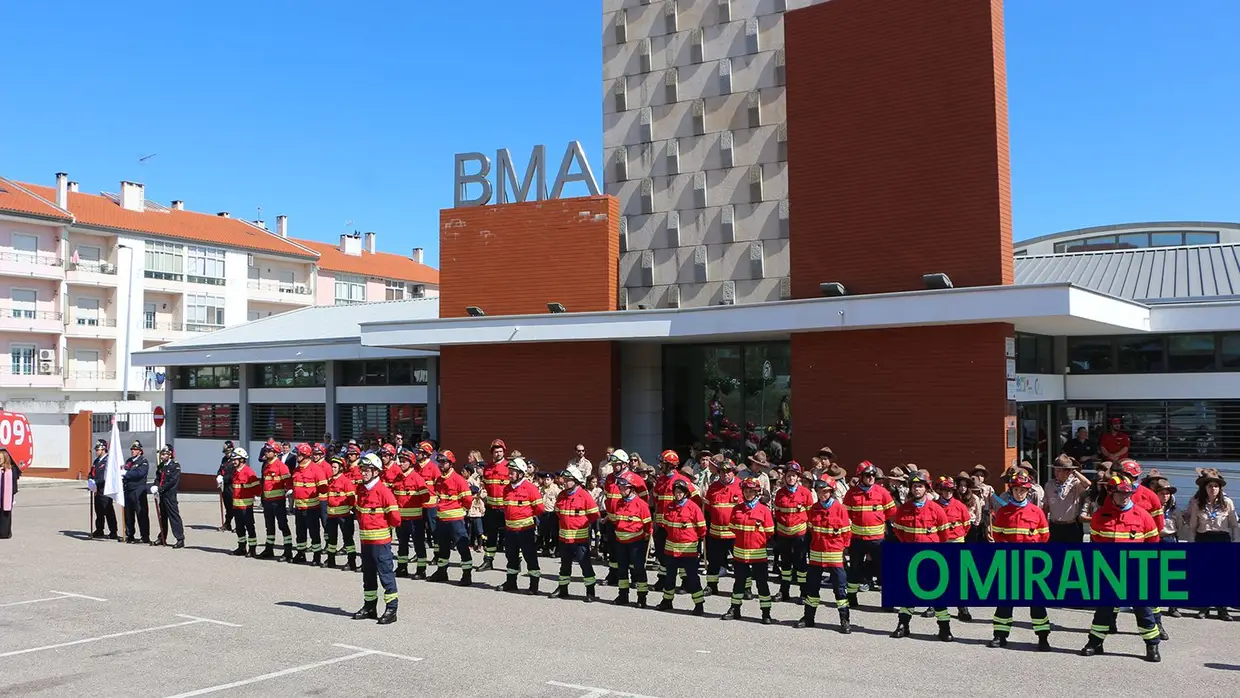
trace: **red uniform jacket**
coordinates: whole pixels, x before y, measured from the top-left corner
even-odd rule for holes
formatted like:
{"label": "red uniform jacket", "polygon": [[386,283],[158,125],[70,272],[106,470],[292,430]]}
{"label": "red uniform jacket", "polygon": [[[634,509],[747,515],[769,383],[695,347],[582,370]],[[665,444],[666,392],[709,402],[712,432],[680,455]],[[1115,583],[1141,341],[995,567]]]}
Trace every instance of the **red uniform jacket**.
{"label": "red uniform jacket", "polygon": [[[473,495],[467,480],[454,470],[449,470],[447,474],[442,474],[434,484],[434,489],[438,498],[438,521],[455,521],[464,519],[473,501]],[[430,495],[428,486],[428,499]]]}
{"label": "red uniform jacket", "polygon": [[[428,493],[427,501],[423,504],[424,509],[436,509],[438,506],[438,489],[442,477],[442,473],[434,461],[428,460],[425,466],[419,467],[415,465],[423,479],[427,483]],[[472,503],[472,494],[470,502]]]}
{"label": "red uniform jacket", "polygon": [[351,515],[356,501],[357,488],[348,472],[343,472],[329,482],[327,495],[328,513],[328,518],[343,518]]}
{"label": "red uniform jacket", "polygon": [[890,520],[896,537],[900,542],[923,543],[947,542],[947,518],[942,508],[928,497],[920,507],[911,499],[898,507]]}
{"label": "red uniform jacket", "polygon": [[506,529],[513,531],[523,531],[534,527],[536,518],[545,512],[543,496],[538,487],[527,479],[523,479],[516,485],[509,484],[505,488],[503,498],[503,507]]}
{"label": "red uniform jacket", "polygon": [[391,487],[399,508],[402,519],[420,519],[423,515],[423,505],[428,495],[428,490],[425,482],[415,467],[410,467],[407,473],[403,470]]}
{"label": "red uniform jacket", "polygon": [[360,486],[363,481],[363,476],[360,467],[360,463],[349,464],[345,463],[345,471],[356,486]]}
{"label": "red uniform jacket", "polygon": [[1100,509],[1093,514],[1090,523],[1090,538],[1093,543],[1158,543],[1160,539],[1160,529],[1148,512],[1134,502],[1127,510],[1121,510],[1108,498]]}
{"label": "red uniform jacket", "polygon": [[274,460],[263,467],[262,497],[264,501],[283,500],[291,486],[291,473],[285,464],[278,460]]}
{"label": "red uniform jacket", "polygon": [[792,537],[804,535],[808,532],[808,510],[814,505],[813,496],[808,487],[798,485],[795,489],[791,489],[786,486],[779,488],[774,495],[774,515],[776,523],[776,533],[781,536]]}
{"label": "red uniform jacket", "polygon": [[625,477],[633,486],[636,496],[644,499],[648,498],[649,491],[644,479],[628,469],[626,464],[626,469],[622,471],[616,471],[606,477],[604,483],[605,508],[608,513],[612,512],[615,504],[621,497],[620,489],[616,484],[617,477]]}
{"label": "red uniform jacket", "polygon": [[308,510],[319,507],[320,495],[326,495],[326,483],[320,484],[320,476],[319,469],[310,462],[298,466],[295,470],[292,477],[293,487],[293,505],[295,510]]}
{"label": "red uniform jacket", "polygon": [[706,529],[705,519],[701,509],[697,504],[687,498],[681,503],[672,503],[665,512],[662,526],[667,532],[664,554],[674,557],[696,557],[698,541],[705,537]]}
{"label": "red uniform jacket", "polygon": [[629,543],[646,539],[651,535],[653,528],[652,518],[649,506],[642,498],[635,495],[628,501],[622,498],[615,504],[613,512],[608,515],[615,528],[615,535],[618,542]]}
{"label": "red uniform jacket", "polygon": [[588,542],[590,524],[599,518],[599,510],[594,499],[584,487],[577,486],[570,490],[562,490],[556,499],[556,510],[559,526],[559,541],[568,544],[580,544]]}
{"label": "red uniform jacket", "polygon": [[363,545],[391,545],[391,529],[400,526],[401,518],[395,498],[390,489],[380,481],[368,490],[364,485],[357,489],[356,507],[360,539]]}
{"label": "red uniform jacket", "polygon": [[485,501],[488,508],[500,509],[503,505],[504,492],[509,482],[510,474],[506,458],[498,463],[487,464],[483,469],[482,477],[485,494]]}
{"label": "red uniform jacket", "polygon": [[816,503],[810,510],[808,523],[810,534],[809,565],[821,567],[844,567],[844,550],[850,545],[852,536],[850,517],[844,505],[835,497]]}
{"label": "red uniform jacket", "polygon": [[238,509],[253,507],[255,498],[260,495],[262,485],[260,479],[248,463],[244,463],[237,467],[233,479],[233,508]]}
{"label": "red uniform jacket", "polygon": [[401,478],[401,468],[397,461],[393,460],[381,473],[381,481],[390,486]]}
{"label": "red uniform jacket", "polygon": [[322,496],[326,496],[326,487],[333,478],[331,464],[325,460],[315,460],[311,459],[311,464],[318,469],[320,483],[323,487]]}
{"label": "red uniform jacket", "polygon": [[971,513],[966,505],[954,496],[944,505],[942,498],[937,502],[944,511],[947,521],[947,525],[945,530],[947,542],[964,542],[971,525]]}
{"label": "red uniform jacket", "polygon": [[739,480],[733,475],[731,482],[726,483],[721,479],[714,481],[708,488],[706,494],[706,510],[709,516],[708,536],[719,539],[731,539],[735,536],[730,527],[732,512],[735,506],[741,502],[742,494],[739,485]]}
{"label": "red uniform jacket", "polygon": [[885,521],[894,513],[895,505],[890,493],[881,485],[875,484],[865,491],[859,486],[850,487],[845,495],[843,502],[850,518],[852,536],[862,540],[881,540],[885,534]]}
{"label": "red uniform jacket", "polygon": [[1044,510],[1026,500],[1024,507],[1009,502],[994,513],[991,523],[991,541],[998,543],[1044,543],[1049,541],[1049,525]]}
{"label": "red uniform jacket", "polygon": [[1160,496],[1144,485],[1138,485],[1132,495],[1132,500],[1134,504],[1146,510],[1154,520],[1157,530],[1161,532],[1165,523],[1165,516]]}
{"label": "red uniform jacket", "polygon": [[767,542],[775,531],[774,519],[770,509],[759,501],[751,507],[746,501],[734,507],[729,525],[735,537],[733,549],[733,559],[739,563],[767,562]]}
{"label": "red uniform jacket", "polygon": [[705,506],[699,490],[692,481],[680,472],[674,472],[669,476],[661,476],[655,481],[654,492],[655,503],[654,524],[661,524],[662,514],[674,500],[673,487],[676,482],[681,481],[688,483],[689,489],[689,497],[701,507]]}

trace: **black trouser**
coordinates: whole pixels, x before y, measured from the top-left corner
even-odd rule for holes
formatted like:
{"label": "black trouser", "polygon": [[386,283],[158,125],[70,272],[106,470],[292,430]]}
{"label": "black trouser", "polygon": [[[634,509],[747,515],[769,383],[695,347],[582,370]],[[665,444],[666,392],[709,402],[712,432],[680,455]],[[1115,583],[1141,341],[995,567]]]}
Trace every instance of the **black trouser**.
{"label": "black trouser", "polygon": [[[1131,610],[1137,621],[1138,633],[1147,645],[1157,645],[1160,641],[1160,631],[1152,607],[1138,607],[1134,606]],[[1118,613],[1118,609],[1111,607],[1098,607],[1095,611],[1091,624],[1090,637],[1090,644],[1101,644],[1107,637],[1110,627],[1115,623]]]}
{"label": "black trouser", "polygon": [[[950,615],[946,607],[940,606],[936,606],[932,608],[935,612],[936,620],[941,623],[946,622],[950,622]],[[900,622],[907,624],[914,613],[914,609],[907,607],[902,607],[898,609],[898,617]]]}
{"label": "black trouser", "polygon": [[235,510],[233,504],[233,488],[231,480],[225,480],[222,485],[223,489],[220,494],[223,503],[224,511],[224,521],[223,526],[226,528],[231,528],[234,522],[235,516]]}
{"label": "black trouser", "polygon": [[[656,571],[661,579],[666,573],[666,568],[667,564],[666,559],[665,545],[667,537],[667,530],[660,526],[656,526],[653,533],[653,538],[654,552],[656,563]],[[613,569],[617,565],[612,565]],[[645,561],[643,559],[643,566]]]}
{"label": "black trouser", "polygon": [[1083,524],[1079,522],[1073,523],[1049,523],[1049,541],[1057,543],[1078,543],[1082,542],[1084,533]]}
{"label": "black trouser", "polygon": [[520,573],[520,560],[523,556],[526,563],[528,574],[532,579],[538,579],[541,575],[535,536],[535,529],[532,527],[521,531],[505,530],[505,551],[507,563],[507,573],[510,578]]}
{"label": "black trouser", "polygon": [[232,511],[239,546],[256,546],[257,542],[257,537],[255,529],[255,522],[254,511],[252,506],[233,508]]}
{"label": "black trouser", "polygon": [[106,496],[97,491],[94,493],[94,505],[95,511],[94,532],[98,535],[102,535],[104,531],[104,526],[106,522],[109,535],[116,535],[118,526],[114,503],[111,497]]}
{"label": "black trouser", "polygon": [[768,574],[768,560],[746,562],[733,558],[733,585],[731,599],[732,606],[738,607],[742,604],[749,579],[753,579],[758,592],[760,607],[765,611],[770,609],[772,604]]}
{"label": "black trouser", "polygon": [[579,564],[583,578],[583,582],[588,590],[593,589],[597,581],[590,557],[588,542],[570,543],[559,542],[560,564],[558,586],[562,588],[568,586],[571,580],[572,565],[575,563]]}
{"label": "black trouser", "polygon": [[798,536],[786,536],[776,535],[774,541],[774,547],[779,554],[781,586],[786,587],[792,584],[803,585],[806,581],[808,550],[809,544],[808,535],[803,534]]}
{"label": "black trouser", "polygon": [[455,548],[461,559],[461,570],[466,571],[472,571],[472,556],[469,546],[468,535],[465,529],[464,519],[439,521],[436,515],[438,546],[438,565],[443,569],[448,563],[451,550]]}
{"label": "black trouser", "polygon": [[135,536],[135,521],[142,540],[149,542],[149,531],[150,525],[147,498],[147,486],[144,485],[141,489],[124,489],[125,506],[124,511],[127,529],[127,538],[133,540]]}
{"label": "black trouser", "polygon": [[[992,627],[995,637],[1007,637],[1011,631],[1013,620],[1013,607],[997,607],[993,614]],[[1033,630],[1038,636],[1049,635],[1051,628],[1047,608],[1034,606],[1029,609]]]}
{"label": "black trouser", "polygon": [[807,571],[807,578],[803,590],[803,602],[807,611],[815,612],[820,605],[820,596],[824,577],[834,590],[836,607],[842,618],[847,618],[849,610],[847,599],[847,576],[844,567],[825,567],[810,565]]}
{"label": "black trouser", "polygon": [[558,539],[558,518],[556,513],[552,512],[546,512],[538,517],[538,546],[539,550],[555,550]]}
{"label": "black trouser", "polygon": [[[367,604],[378,603],[378,587],[381,582],[385,593],[383,599],[388,609],[396,610],[398,605],[398,597],[396,579],[394,573],[392,551],[390,544],[362,544],[363,597]],[[307,510],[314,515],[315,521],[318,521],[318,510]]]}
{"label": "black trouser", "polygon": [[325,498],[320,500],[320,526],[324,531],[326,528],[327,515],[328,511],[328,506]]}
{"label": "black trouser", "polygon": [[731,556],[735,540],[734,538],[716,538],[708,536],[706,540],[706,555],[707,559],[706,570],[706,583],[710,585],[717,584],[720,578],[721,570],[727,566],[728,560]]}
{"label": "black trouser", "polygon": [[398,565],[406,565],[410,562],[409,555],[410,542],[412,542],[415,555],[416,570],[425,570],[428,561],[425,540],[424,521],[421,516],[416,517],[402,518],[400,527],[398,529],[398,541],[396,561]]}
{"label": "black trouser", "polygon": [[617,542],[615,549],[616,553],[615,559],[617,564],[619,588],[624,595],[630,587],[630,576],[633,585],[640,596],[648,593],[648,585],[646,568],[645,564],[647,555],[647,542],[645,538],[629,542]]}
{"label": "black trouser", "polygon": [[[295,509],[294,513],[295,525],[295,547],[297,551],[317,553],[322,550],[320,534],[320,514],[318,505],[308,509]],[[307,545],[307,536],[310,541]]]}
{"label": "black trouser", "polygon": [[504,527],[504,517],[502,509],[492,507],[488,505],[483,517],[483,535],[485,539],[485,559],[491,560],[496,556],[501,540],[501,533]]}
{"label": "black trouser", "polygon": [[281,534],[283,543],[289,544],[292,538],[287,520],[287,505],[285,499],[282,497],[278,499],[265,499],[263,503],[263,512],[265,527],[266,545],[271,546],[275,544],[277,526]]}
{"label": "black trouser", "polygon": [[853,538],[848,550],[849,555],[847,594],[856,594],[859,590],[861,579],[869,579],[870,564],[866,560],[867,554],[872,558],[874,567],[881,568],[882,554],[882,539],[870,540]]}
{"label": "black trouser", "polygon": [[[354,544],[354,519],[350,516],[328,517],[325,532],[328,554],[335,554],[342,551],[351,554],[356,552]],[[341,536],[343,540],[343,545],[339,545]]]}
{"label": "black trouser", "polygon": [[171,526],[171,532],[176,541],[184,541],[184,536],[182,518],[179,511],[179,505],[176,491],[159,494],[159,514],[161,531],[166,535]]}
{"label": "black trouser", "polygon": [[439,537],[438,533],[439,527],[438,510],[437,505],[433,507],[423,507],[424,535],[425,539],[432,549],[436,549],[439,545]]}
{"label": "black trouser", "polygon": [[[615,549],[616,541],[614,533],[614,524],[609,521],[602,521],[600,531],[600,549],[605,557],[608,561],[610,569],[609,577],[614,576],[617,567],[615,557]],[[659,526],[655,528],[656,532],[659,530]]]}
{"label": "black trouser", "polygon": [[674,599],[677,579],[683,573],[682,588],[691,593],[693,601],[695,605],[704,603],[704,596],[698,569],[699,557],[696,555],[684,557],[679,557],[668,555],[666,559],[666,571],[662,588],[664,602],[670,602]]}

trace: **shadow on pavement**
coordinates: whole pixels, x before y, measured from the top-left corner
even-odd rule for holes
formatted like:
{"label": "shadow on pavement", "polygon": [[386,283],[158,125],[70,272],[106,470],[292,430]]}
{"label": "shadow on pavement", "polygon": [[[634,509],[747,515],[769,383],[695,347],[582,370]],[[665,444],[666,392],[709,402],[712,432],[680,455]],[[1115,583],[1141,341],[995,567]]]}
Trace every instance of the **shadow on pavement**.
{"label": "shadow on pavement", "polygon": [[216,526],[196,524],[192,524],[187,526],[188,529],[195,530],[217,532],[232,532],[230,531],[223,531],[220,527]]}
{"label": "shadow on pavement", "polygon": [[299,609],[315,613],[338,616],[352,616],[352,612],[347,611],[343,608],[326,606],[302,602],[286,601],[281,601],[274,605]]}
{"label": "shadow on pavement", "polygon": [[1240,665],[1219,663],[1215,662],[1209,662],[1202,665],[1206,668],[1228,671],[1240,671]]}
{"label": "shadow on pavement", "polygon": [[186,550],[195,550],[212,553],[228,555],[231,556],[235,549],[236,548],[226,548],[228,549],[195,545],[194,545],[192,546],[186,546]]}
{"label": "shadow on pavement", "polygon": [[[88,532],[76,530],[62,530],[58,532],[64,536],[80,540],[92,540]],[[105,538],[99,540],[109,540]]]}

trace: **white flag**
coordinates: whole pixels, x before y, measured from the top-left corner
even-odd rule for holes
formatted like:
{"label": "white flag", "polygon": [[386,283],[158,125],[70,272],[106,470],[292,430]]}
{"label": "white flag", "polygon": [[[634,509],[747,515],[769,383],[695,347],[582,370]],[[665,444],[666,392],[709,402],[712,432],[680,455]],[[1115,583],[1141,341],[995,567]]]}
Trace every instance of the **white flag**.
{"label": "white flag", "polygon": [[105,483],[103,495],[111,498],[116,505],[124,507],[122,476],[120,454],[120,440],[119,431],[115,419],[113,417],[109,451],[105,469]]}

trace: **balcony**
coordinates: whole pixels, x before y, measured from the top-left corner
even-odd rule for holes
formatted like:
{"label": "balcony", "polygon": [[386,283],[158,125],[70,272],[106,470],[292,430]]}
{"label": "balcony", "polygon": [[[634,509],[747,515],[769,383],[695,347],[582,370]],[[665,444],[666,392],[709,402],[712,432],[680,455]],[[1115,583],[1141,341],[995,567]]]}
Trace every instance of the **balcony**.
{"label": "balcony", "polygon": [[63,388],[64,380],[61,374],[56,371],[52,371],[41,373],[37,371],[38,366],[24,367],[14,370],[14,365],[7,363],[0,367],[0,387],[11,388],[52,388],[59,389]]}
{"label": "balcony", "polygon": [[20,331],[60,335],[64,329],[61,312],[41,311],[19,308],[1,308],[0,313],[0,330],[7,331]]}
{"label": "balcony", "polygon": [[59,257],[51,254],[30,252],[15,251],[11,249],[0,250],[0,276],[17,276],[25,278],[64,279],[64,261]]}
{"label": "balcony", "polygon": [[148,291],[180,294],[185,292],[185,280],[182,274],[145,270],[143,288]]}
{"label": "balcony", "polygon": [[312,305],[314,301],[313,297],[307,284],[276,281],[268,281],[251,279],[247,281],[248,300],[268,303],[304,306]]}
{"label": "balcony", "polygon": [[113,339],[117,337],[117,320],[101,317],[91,316],[76,316],[65,323],[63,331],[67,337],[94,338],[104,338]]}
{"label": "balcony", "polygon": [[107,262],[91,261],[82,261],[74,262],[67,263],[65,276],[67,283],[92,286],[107,286],[111,287],[117,285],[117,267]]}
{"label": "balcony", "polygon": [[185,326],[185,331],[191,333],[204,333],[213,332],[224,328],[224,325],[211,325],[187,323]]}
{"label": "balcony", "polygon": [[147,341],[156,341],[167,342],[174,341],[183,337],[186,331],[184,325],[178,322],[160,321],[154,314],[146,313],[143,319],[143,339]]}
{"label": "balcony", "polygon": [[65,370],[64,377],[64,390],[114,390],[119,389],[117,382],[117,373],[113,371],[85,371],[77,370],[73,371]]}

